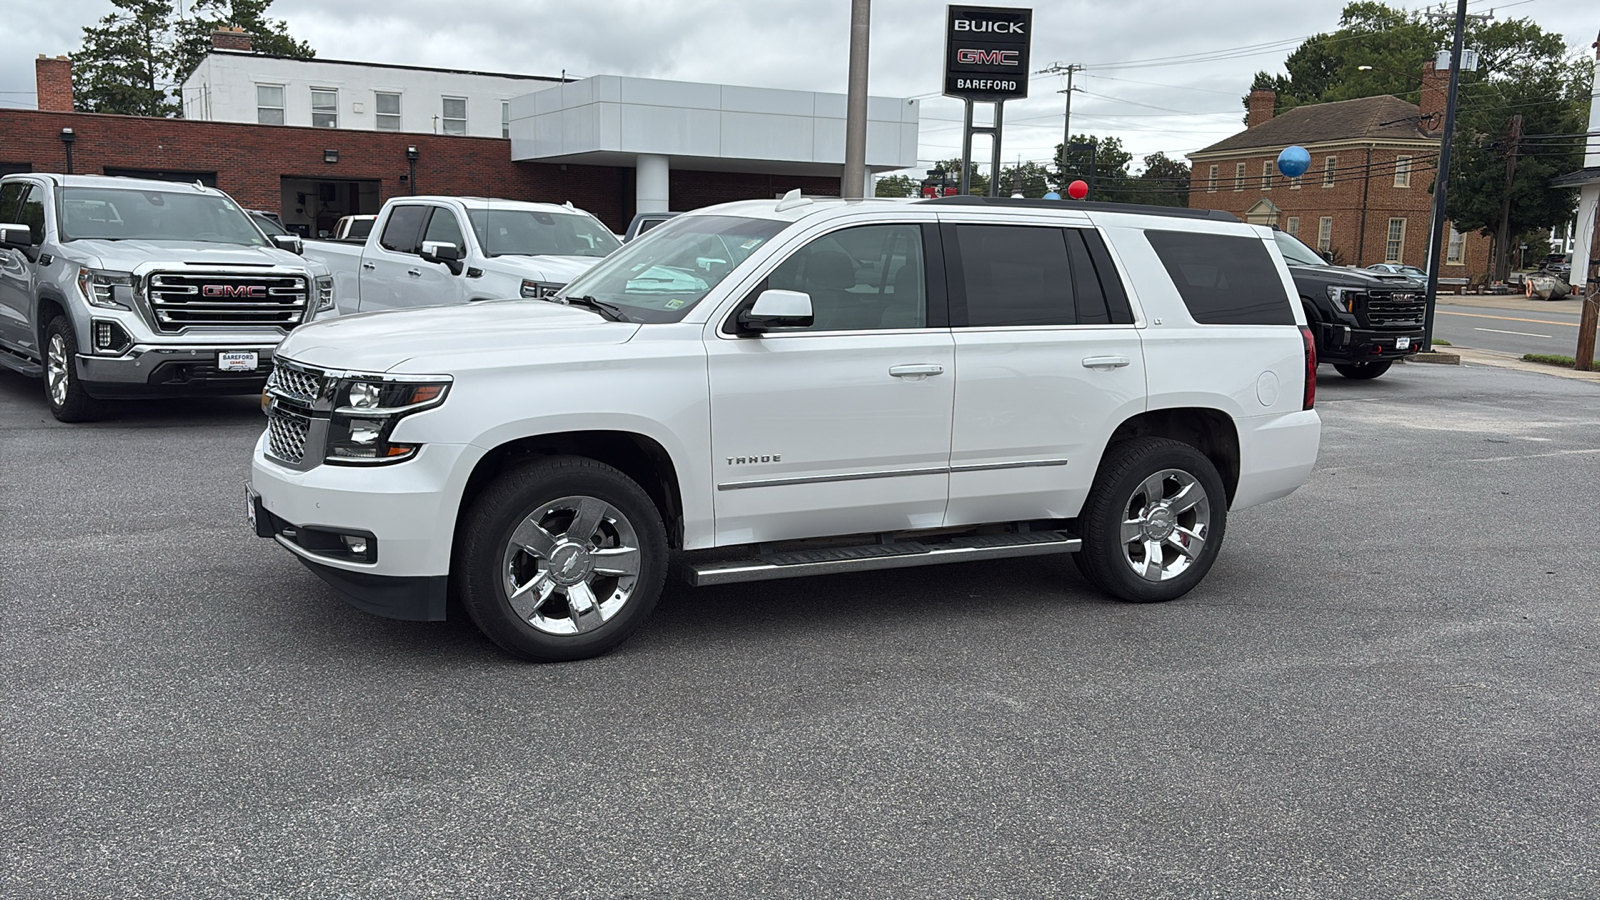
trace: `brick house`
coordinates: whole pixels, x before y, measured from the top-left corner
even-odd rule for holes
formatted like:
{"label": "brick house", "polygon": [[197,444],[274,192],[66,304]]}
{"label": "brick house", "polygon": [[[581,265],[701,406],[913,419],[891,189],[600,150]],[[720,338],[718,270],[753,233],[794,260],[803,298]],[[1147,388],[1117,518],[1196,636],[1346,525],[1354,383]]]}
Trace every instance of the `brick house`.
{"label": "brick house", "polygon": [[[1225,210],[1253,223],[1276,225],[1317,249],[1331,251],[1339,264],[1362,266],[1389,261],[1426,268],[1435,178],[1448,73],[1435,73],[1430,62],[1424,69],[1419,105],[1388,95],[1302,106],[1274,116],[1275,94],[1269,90],[1253,90],[1248,99],[1247,129],[1188,156],[1192,164],[1189,206]],[[1490,240],[1476,233],[1460,235],[1447,225],[1440,272],[1443,278],[1468,278],[1488,271]],[[1302,146],[1311,154],[1311,166],[1305,174],[1292,180],[1276,172],[1277,154],[1290,145]]]}

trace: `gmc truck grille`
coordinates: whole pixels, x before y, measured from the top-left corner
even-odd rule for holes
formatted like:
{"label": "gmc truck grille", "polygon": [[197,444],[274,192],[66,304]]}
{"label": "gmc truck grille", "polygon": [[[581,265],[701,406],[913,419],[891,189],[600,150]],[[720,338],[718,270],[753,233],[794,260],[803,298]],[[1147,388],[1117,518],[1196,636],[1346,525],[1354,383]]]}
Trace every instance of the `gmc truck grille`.
{"label": "gmc truck grille", "polygon": [[1414,327],[1423,325],[1425,314],[1425,295],[1420,292],[1371,292],[1366,296],[1365,311],[1369,327]]}
{"label": "gmc truck grille", "polygon": [[281,404],[274,404],[268,418],[268,450],[271,456],[289,463],[300,463],[304,457],[310,426],[310,418],[290,410],[283,408]]}
{"label": "gmc truck grille", "polygon": [[307,277],[298,275],[174,273],[154,273],[149,277],[148,298],[159,331],[174,332],[191,326],[270,326],[289,329],[300,323],[309,307],[310,287]]}

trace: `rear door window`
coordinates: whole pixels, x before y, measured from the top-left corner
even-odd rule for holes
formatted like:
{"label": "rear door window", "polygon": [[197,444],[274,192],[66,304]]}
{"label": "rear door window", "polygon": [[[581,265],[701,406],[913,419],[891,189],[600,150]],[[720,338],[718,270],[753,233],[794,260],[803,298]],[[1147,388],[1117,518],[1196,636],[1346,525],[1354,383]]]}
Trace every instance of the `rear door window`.
{"label": "rear door window", "polygon": [[408,205],[395,207],[384,227],[379,245],[384,249],[399,253],[417,254],[422,231],[432,208],[424,205]]}
{"label": "rear door window", "polygon": [[1062,228],[1043,226],[982,225],[957,224],[951,227],[955,240],[954,257],[960,274],[953,279],[965,303],[965,324],[974,327],[1060,325],[1077,324],[1077,314],[1065,232]]}
{"label": "rear door window", "polygon": [[1295,325],[1289,298],[1277,269],[1261,240],[1253,237],[1173,231],[1147,230],[1145,235],[1177,288],[1193,319],[1199,324]]}

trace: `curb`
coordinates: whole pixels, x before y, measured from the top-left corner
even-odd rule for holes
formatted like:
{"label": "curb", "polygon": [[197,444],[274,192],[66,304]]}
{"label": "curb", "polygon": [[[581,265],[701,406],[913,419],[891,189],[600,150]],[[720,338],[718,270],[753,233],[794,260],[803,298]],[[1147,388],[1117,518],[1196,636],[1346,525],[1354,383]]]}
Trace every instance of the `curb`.
{"label": "curb", "polygon": [[1407,363],[1440,364],[1458,366],[1463,362],[1460,353],[1440,351],[1418,352],[1404,359]]}
{"label": "curb", "polygon": [[1600,386],[1600,372],[1585,372],[1522,360],[1519,355],[1493,351],[1458,348],[1462,366],[1488,366],[1589,382]]}

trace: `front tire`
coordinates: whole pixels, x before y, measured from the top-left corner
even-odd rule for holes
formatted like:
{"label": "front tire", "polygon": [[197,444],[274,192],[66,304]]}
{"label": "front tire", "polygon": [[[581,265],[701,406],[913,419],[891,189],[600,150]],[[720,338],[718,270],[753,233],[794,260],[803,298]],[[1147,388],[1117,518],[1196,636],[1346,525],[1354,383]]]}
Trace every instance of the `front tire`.
{"label": "front tire", "polygon": [[1080,518],[1083,543],[1076,562],[1088,580],[1106,594],[1129,602],[1161,602],[1178,598],[1196,586],[1206,576],[1218,553],[1226,528],[1227,500],[1224,486],[1212,462],[1193,446],[1169,439],[1145,437],[1114,445],[1102,465]]}
{"label": "front tire", "polygon": [[1357,380],[1368,380],[1376,378],[1388,371],[1392,364],[1393,360],[1383,360],[1378,361],[1348,364],[1334,364],[1334,368],[1342,375],[1347,378]]}
{"label": "front tire", "polygon": [[534,662],[554,662],[592,658],[615,649],[645,622],[657,602],[667,572],[668,550],[664,526],[655,504],[637,484],[612,466],[581,457],[550,457],[510,471],[487,486],[467,514],[458,585],[463,606],[482,632],[505,651]]}
{"label": "front tire", "polygon": [[45,387],[46,397],[53,415],[59,422],[72,423],[91,421],[99,417],[100,406],[84,389],[76,371],[77,340],[70,321],[64,316],[57,315],[47,324],[44,336]]}

